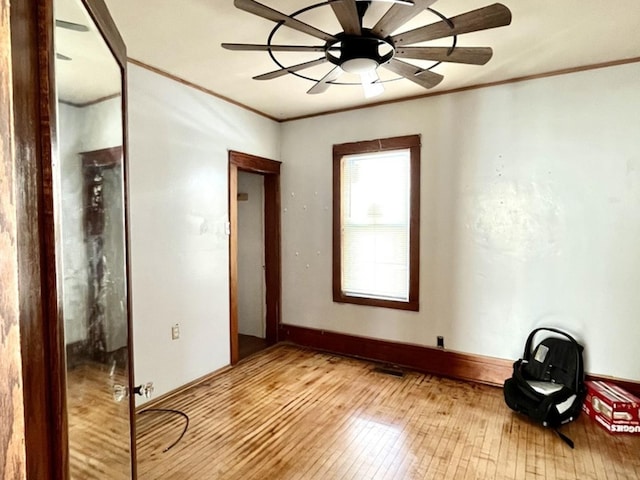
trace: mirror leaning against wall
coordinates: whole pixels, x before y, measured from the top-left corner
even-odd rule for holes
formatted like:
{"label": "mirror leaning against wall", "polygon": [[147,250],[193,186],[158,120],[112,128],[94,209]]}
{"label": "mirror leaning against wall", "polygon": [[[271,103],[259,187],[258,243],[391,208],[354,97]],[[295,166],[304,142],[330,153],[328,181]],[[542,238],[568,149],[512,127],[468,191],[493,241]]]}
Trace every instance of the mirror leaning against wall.
{"label": "mirror leaning against wall", "polygon": [[66,358],[66,412],[68,428],[68,466],[71,479],[128,479],[132,477],[132,403],[130,399],[130,359],[125,190],[125,169],[123,151],[123,71],[89,12],[91,0],[54,0],[54,28],[56,105],[53,162],[53,185],[56,250],[56,273],[58,288],[58,311],[62,311],[64,347]]}

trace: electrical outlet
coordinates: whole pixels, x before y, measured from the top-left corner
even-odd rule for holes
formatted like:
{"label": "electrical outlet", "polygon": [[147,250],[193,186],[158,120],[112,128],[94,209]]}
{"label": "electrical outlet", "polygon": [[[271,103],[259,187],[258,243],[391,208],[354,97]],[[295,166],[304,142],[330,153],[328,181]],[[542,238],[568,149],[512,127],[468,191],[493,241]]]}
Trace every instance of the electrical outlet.
{"label": "electrical outlet", "polygon": [[180,329],[179,324],[176,324],[172,326],[171,330],[172,340],[176,340],[180,338]]}
{"label": "electrical outlet", "polygon": [[438,336],[437,339],[437,346],[440,348],[444,348],[444,337],[442,336]]}

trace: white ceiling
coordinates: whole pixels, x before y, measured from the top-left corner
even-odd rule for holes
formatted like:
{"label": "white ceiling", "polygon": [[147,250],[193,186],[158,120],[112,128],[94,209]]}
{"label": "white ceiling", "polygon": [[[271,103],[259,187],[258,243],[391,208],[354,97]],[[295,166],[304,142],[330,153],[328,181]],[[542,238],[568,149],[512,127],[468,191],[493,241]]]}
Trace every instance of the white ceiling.
{"label": "white ceiling", "polygon": [[112,55],[108,47],[99,34],[95,25],[78,0],[54,0],[54,15],[56,19],[86,27],[89,31],[77,31],[59,27],[55,28],[54,40],[56,53],[63,55],[71,60],[62,60],[57,58],[55,64],[58,99],[77,105],[83,105],[120,93],[121,87],[121,73],[118,64]]}
{"label": "white ceiling", "polygon": [[[274,23],[235,8],[232,0],[105,0],[127,46],[129,58],[161,70],[278,119],[286,119],[340,109],[499,81],[558,70],[632,58],[640,56],[640,0],[506,0],[502,2],[512,11],[513,19],[510,26],[458,36],[458,46],[488,46],[494,49],[494,56],[485,66],[442,64],[433,69],[446,77],[436,88],[426,90],[405,79],[384,84],[387,91],[381,96],[366,101],[359,86],[333,86],[321,95],[305,94],[313,83],[288,75],[274,80],[256,81],[250,77],[278,69],[266,52],[229,51],[221,48],[220,43],[265,43]],[[330,6],[326,5],[296,17],[330,33],[341,31]],[[432,7],[449,17],[491,4],[491,0],[439,0]],[[316,39],[282,26],[274,39],[274,43],[322,44]],[[264,4],[288,14],[312,4],[313,0],[260,0]],[[283,52],[277,55],[283,64],[292,65],[318,58],[323,54]],[[372,26],[388,7],[389,3],[375,2],[365,17],[365,26]],[[437,21],[433,14],[425,11],[400,30],[405,30]],[[322,77],[332,67],[327,64],[300,72],[316,78]]]}

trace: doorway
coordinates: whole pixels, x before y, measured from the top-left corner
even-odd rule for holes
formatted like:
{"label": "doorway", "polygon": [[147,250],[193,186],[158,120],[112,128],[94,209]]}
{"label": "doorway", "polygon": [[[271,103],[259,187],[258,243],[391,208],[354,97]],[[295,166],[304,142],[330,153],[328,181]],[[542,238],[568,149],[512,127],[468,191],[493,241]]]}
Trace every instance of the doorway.
{"label": "doorway", "polygon": [[237,262],[238,266],[237,293],[238,317],[238,339],[239,359],[241,360],[267,347],[266,338],[265,318],[266,302],[265,296],[264,253],[264,180],[261,174],[253,173],[239,170],[237,174],[237,249],[238,253]]}
{"label": "doorway", "polygon": [[[275,344],[278,340],[278,328],[280,321],[281,283],[280,246],[280,162],[234,151],[229,151],[229,210],[230,232],[230,363],[235,365],[244,355],[249,354],[262,347]],[[245,250],[240,252],[239,231],[239,203],[243,216],[251,198],[253,204],[250,208],[254,217],[260,217],[255,211],[256,203],[262,211],[259,221],[263,226],[256,231],[255,219],[249,221],[251,224],[249,234],[262,240],[263,248],[249,247],[255,253],[251,255],[259,260],[247,261]],[[240,329],[239,313],[260,317],[257,322],[244,320]],[[242,294],[252,297],[240,304],[240,285],[244,291],[247,284],[254,285]],[[253,277],[246,282],[240,279],[240,274]],[[247,341],[240,349],[240,334],[246,334],[242,338]],[[246,191],[238,191],[239,182]],[[243,257],[239,264],[239,257],[241,252]]]}

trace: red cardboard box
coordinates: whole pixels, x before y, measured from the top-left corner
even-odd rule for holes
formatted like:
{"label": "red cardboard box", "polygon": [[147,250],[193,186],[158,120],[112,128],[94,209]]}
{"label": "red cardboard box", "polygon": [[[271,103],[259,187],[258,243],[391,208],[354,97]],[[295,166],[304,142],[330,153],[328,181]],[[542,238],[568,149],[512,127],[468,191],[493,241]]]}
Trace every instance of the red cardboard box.
{"label": "red cardboard box", "polygon": [[587,414],[599,425],[613,435],[621,434],[633,434],[640,435],[640,399],[614,384],[602,381],[586,381],[587,393],[583,407],[583,411]]}

